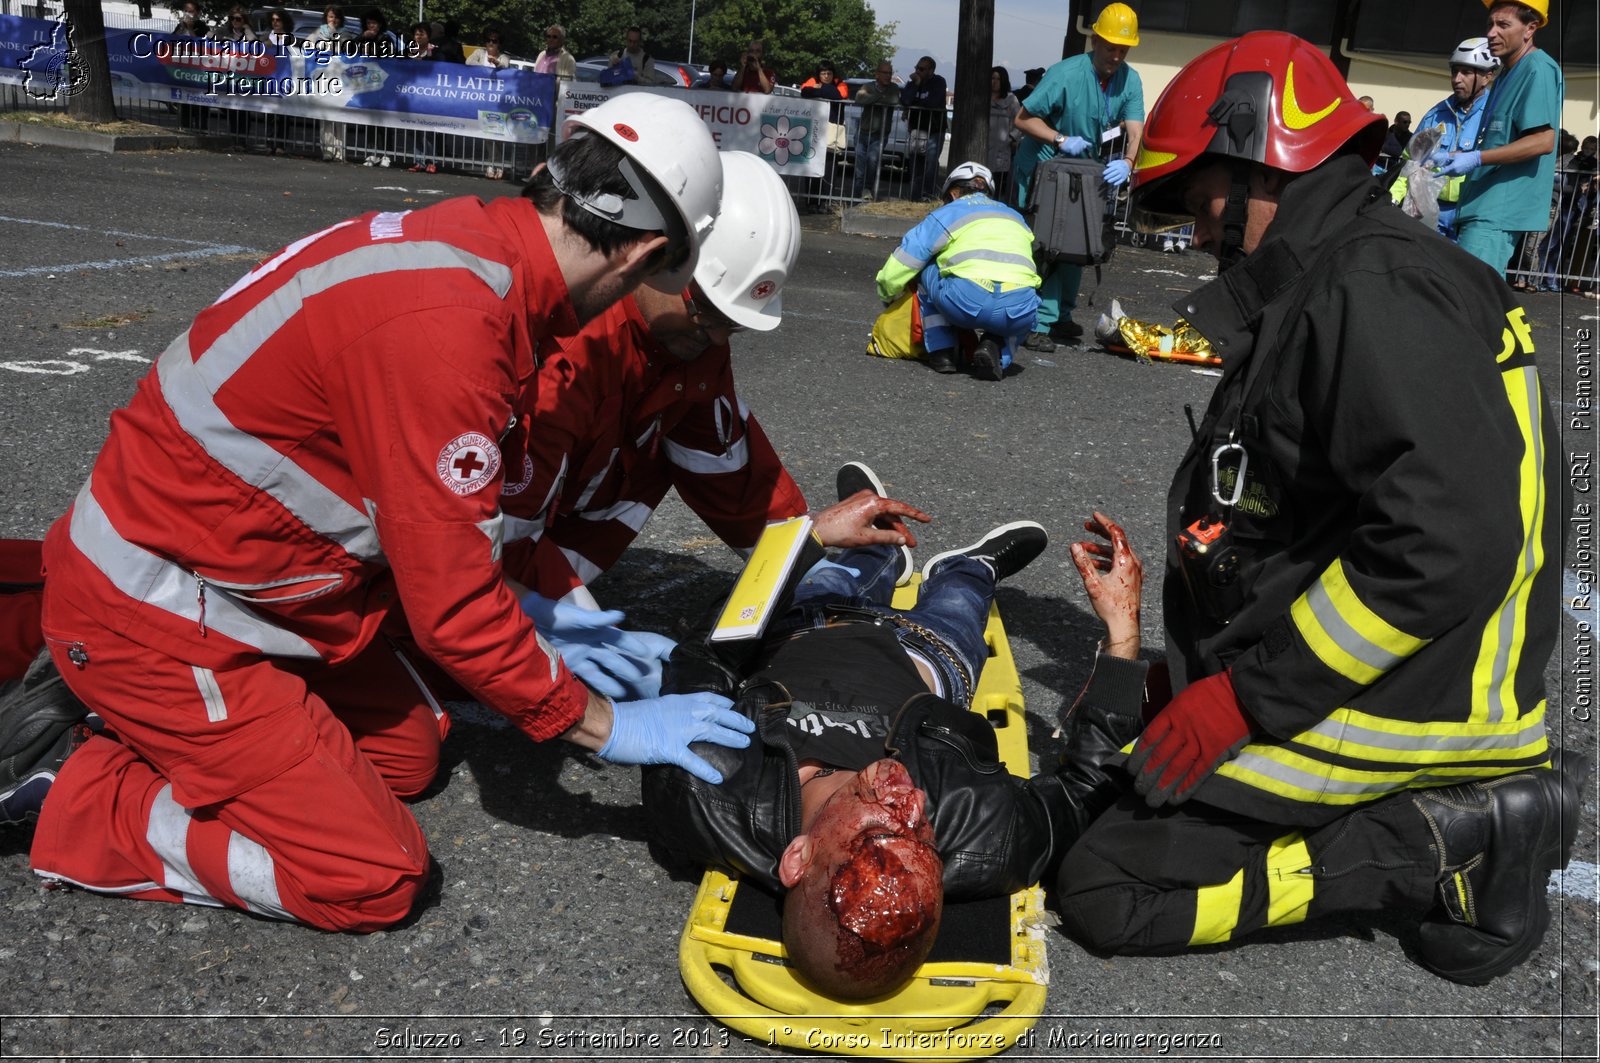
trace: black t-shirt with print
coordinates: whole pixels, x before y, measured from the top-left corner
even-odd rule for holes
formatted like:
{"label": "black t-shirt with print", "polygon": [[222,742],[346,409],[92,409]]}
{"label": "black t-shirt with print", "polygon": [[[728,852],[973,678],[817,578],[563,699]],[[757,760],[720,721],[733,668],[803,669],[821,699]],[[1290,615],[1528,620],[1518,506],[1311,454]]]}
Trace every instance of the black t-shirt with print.
{"label": "black t-shirt with print", "polygon": [[891,718],[906,700],[929,689],[890,628],[867,622],[807,630],[768,647],[752,678],[779,682],[792,695],[793,703],[788,719],[791,745],[800,759],[814,759],[835,767],[858,770],[886,755],[885,743]]}

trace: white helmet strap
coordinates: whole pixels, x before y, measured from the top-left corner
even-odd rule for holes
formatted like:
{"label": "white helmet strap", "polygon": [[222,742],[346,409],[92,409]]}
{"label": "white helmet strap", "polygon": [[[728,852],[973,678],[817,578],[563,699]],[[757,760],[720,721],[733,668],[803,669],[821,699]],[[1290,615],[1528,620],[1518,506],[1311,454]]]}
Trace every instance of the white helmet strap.
{"label": "white helmet strap", "polygon": [[556,189],[586,212],[631,229],[664,232],[674,245],[682,244],[688,236],[685,226],[665,194],[640,175],[631,159],[625,157],[618,162],[618,171],[634,193],[631,198],[608,192],[584,194],[567,188],[562,165],[553,158],[546,165]]}

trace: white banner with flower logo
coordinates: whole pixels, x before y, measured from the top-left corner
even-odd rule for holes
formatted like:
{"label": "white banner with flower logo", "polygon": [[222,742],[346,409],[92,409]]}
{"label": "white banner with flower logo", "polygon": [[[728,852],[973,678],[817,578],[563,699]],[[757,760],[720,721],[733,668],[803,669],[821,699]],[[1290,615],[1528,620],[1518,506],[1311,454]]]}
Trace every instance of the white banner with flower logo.
{"label": "white banner with flower logo", "polygon": [[759,155],[783,174],[818,178],[824,174],[828,125],[828,106],[825,101],[763,94],[632,86],[605,87],[593,82],[561,81],[557,92],[557,129],[562,131],[568,118],[596,106],[623,92],[649,92],[679,100],[693,107],[705,121],[720,149],[747,151]]}

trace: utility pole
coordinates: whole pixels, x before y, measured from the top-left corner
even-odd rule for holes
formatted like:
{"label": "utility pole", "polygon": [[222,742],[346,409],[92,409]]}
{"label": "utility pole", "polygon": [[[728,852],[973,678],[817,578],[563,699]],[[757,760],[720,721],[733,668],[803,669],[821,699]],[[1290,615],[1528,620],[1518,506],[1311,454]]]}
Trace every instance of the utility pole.
{"label": "utility pole", "polygon": [[988,162],[988,123],[990,108],[993,49],[994,0],[960,0],[956,63],[953,82],[954,93],[952,134],[949,146],[948,160],[951,167],[966,161]]}
{"label": "utility pole", "polygon": [[1086,23],[1092,9],[1090,0],[1069,0],[1067,7],[1067,26],[1064,38],[1061,58],[1066,59],[1081,54],[1087,49],[1088,37],[1077,29],[1080,16]]}

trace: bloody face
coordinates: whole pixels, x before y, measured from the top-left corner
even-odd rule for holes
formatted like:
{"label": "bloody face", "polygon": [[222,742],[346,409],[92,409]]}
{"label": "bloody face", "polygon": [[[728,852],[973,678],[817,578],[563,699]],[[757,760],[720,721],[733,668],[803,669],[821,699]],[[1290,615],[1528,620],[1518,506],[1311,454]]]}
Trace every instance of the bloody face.
{"label": "bloody face", "polygon": [[942,863],[933,847],[933,829],[925,814],[927,797],[913,785],[903,765],[885,758],[864,768],[852,783],[834,794],[819,812],[810,829],[819,855],[830,875],[827,902],[842,926],[861,939],[867,952],[891,950],[937,920],[942,901]]}

